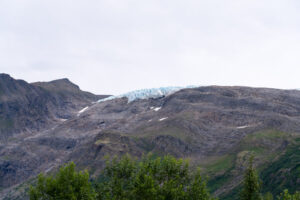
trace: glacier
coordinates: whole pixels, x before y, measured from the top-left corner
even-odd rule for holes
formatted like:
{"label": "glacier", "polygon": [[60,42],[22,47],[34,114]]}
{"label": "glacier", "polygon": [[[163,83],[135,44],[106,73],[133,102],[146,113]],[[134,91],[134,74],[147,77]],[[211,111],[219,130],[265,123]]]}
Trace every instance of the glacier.
{"label": "glacier", "polygon": [[182,89],[200,87],[198,86],[194,86],[178,87],[180,86],[175,87],[171,86],[173,87],[166,87],[154,88],[137,90],[129,92],[124,94],[113,96],[108,97],[103,99],[98,100],[98,103],[111,100],[125,97],[128,99],[128,103],[129,103],[136,100],[141,99],[157,98],[169,95],[174,93]]}

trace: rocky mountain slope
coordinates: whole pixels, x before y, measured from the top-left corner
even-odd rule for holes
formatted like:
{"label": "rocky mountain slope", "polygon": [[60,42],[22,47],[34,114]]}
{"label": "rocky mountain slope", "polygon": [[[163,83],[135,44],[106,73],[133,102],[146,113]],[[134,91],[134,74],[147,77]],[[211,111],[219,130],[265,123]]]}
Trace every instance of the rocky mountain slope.
{"label": "rocky mountain slope", "polygon": [[[270,167],[273,163],[280,162],[292,148],[294,153],[300,146],[298,139],[300,135],[300,91],[294,90],[282,90],[262,88],[234,87],[222,87],[214,86],[183,89],[169,95],[145,99],[137,99],[129,102],[126,97],[114,98],[88,105],[83,103],[82,99],[95,101],[93,94],[79,96],[69,85],[67,80],[61,80],[57,82],[31,84],[27,87],[39,88],[28,91],[46,90],[52,98],[63,98],[61,91],[66,99],[72,99],[72,106],[49,103],[47,115],[39,111],[39,115],[46,116],[45,120],[56,121],[55,125],[42,126],[26,134],[16,134],[0,146],[0,195],[9,199],[16,199],[26,188],[26,183],[30,182],[34,176],[41,172],[51,172],[65,162],[73,161],[82,169],[88,169],[95,178],[103,166],[105,155],[121,155],[127,153],[137,156],[151,152],[157,155],[168,154],[190,159],[194,166],[200,166],[209,177],[209,186],[215,195],[233,199],[234,194],[240,183],[243,169],[250,154],[256,155],[255,163],[266,179],[285,182],[284,177],[273,178],[274,173],[282,174]],[[282,165],[285,170],[293,176],[297,171],[300,161],[299,157],[293,157],[293,164],[288,166]],[[286,185],[290,184],[292,189],[300,189],[300,176],[290,180]],[[29,124],[23,124],[19,127],[27,128]],[[49,102],[48,95],[44,101]],[[69,116],[62,115],[69,112]]]}
{"label": "rocky mountain slope", "polygon": [[49,82],[39,82],[30,84],[22,80],[16,80],[6,74],[0,74],[0,141],[5,141],[11,136],[16,133],[21,133],[33,131],[38,131],[53,126],[57,121],[61,121],[69,119],[83,107],[91,104],[91,103],[107,96],[99,96],[86,92],[81,91],[78,86],[72,83],[67,79],[62,79]]}

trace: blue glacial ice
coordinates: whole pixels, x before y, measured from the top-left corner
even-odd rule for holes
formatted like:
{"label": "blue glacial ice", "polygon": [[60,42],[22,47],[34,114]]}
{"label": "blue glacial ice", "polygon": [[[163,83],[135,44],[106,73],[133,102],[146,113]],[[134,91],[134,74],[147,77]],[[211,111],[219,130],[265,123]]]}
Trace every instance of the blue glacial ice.
{"label": "blue glacial ice", "polygon": [[170,95],[182,89],[199,87],[197,86],[188,86],[186,87],[164,87],[147,89],[143,89],[129,92],[124,94],[113,96],[108,97],[103,99],[98,100],[98,104],[99,103],[106,101],[115,99],[120,98],[126,97],[128,99],[128,103],[139,99],[160,98],[159,97]]}

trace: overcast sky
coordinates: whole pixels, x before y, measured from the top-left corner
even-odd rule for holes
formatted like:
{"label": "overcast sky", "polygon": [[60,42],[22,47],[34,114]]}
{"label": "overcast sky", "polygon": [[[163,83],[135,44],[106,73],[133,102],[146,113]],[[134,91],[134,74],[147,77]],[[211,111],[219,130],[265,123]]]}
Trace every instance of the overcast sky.
{"label": "overcast sky", "polygon": [[7,73],[18,79],[23,79],[29,82],[38,81],[46,81],[66,77],[85,90],[100,94],[118,94],[137,89],[165,86],[202,85],[240,85],[282,88],[300,88],[300,0],[294,0],[131,0],[0,0],[0,72]]}

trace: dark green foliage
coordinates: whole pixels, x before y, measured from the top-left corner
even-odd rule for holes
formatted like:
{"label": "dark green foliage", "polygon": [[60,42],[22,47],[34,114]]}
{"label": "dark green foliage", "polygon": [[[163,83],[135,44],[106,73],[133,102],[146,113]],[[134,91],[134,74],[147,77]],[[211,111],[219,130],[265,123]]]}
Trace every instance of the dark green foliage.
{"label": "dark green foliage", "polygon": [[300,200],[300,192],[296,192],[295,194],[289,194],[288,190],[287,189],[285,190],[279,195],[278,200]]}
{"label": "dark green foliage", "polygon": [[265,194],[263,198],[263,200],[273,200],[274,199],[272,194],[269,192]]}
{"label": "dark green foliage", "polygon": [[30,186],[29,196],[30,194],[30,200],[95,200],[95,193],[89,181],[89,175],[86,171],[84,172],[75,172],[75,163],[71,163],[61,168],[55,177],[47,176],[40,174],[38,177],[37,185],[34,187]]}
{"label": "dark green foliage", "polygon": [[242,188],[240,199],[243,200],[258,200],[262,199],[260,192],[261,184],[258,176],[256,171],[253,166],[253,157],[250,158],[248,169],[247,167],[244,177],[243,184],[243,190]]}
{"label": "dark green foliage", "polygon": [[219,198],[223,200],[238,200],[240,199],[240,195],[242,188],[242,186],[240,185],[236,187],[224,195],[221,195]]}
{"label": "dark green foliage", "polygon": [[189,194],[187,196],[189,200],[196,200],[200,199],[201,200],[212,199],[209,194],[207,190],[205,182],[204,183],[200,174],[200,171],[198,170],[194,177],[191,185],[188,191],[189,191]]}
{"label": "dark green foliage", "polygon": [[120,160],[114,159],[106,164],[107,165],[102,176],[102,182],[98,184],[97,188],[98,194],[98,199],[105,200],[142,200],[207,200],[212,199],[209,194],[206,187],[205,181],[203,181],[199,171],[193,174],[189,169],[188,162],[181,159],[178,160],[171,156],[167,156],[153,159],[151,156],[144,157],[141,161],[134,160],[127,155]]}
{"label": "dark green foliage", "polygon": [[260,173],[260,175],[263,181],[263,190],[264,192],[268,191],[272,191],[274,195],[278,195],[285,189],[287,189],[293,193],[300,189],[298,180],[300,179],[300,139],[297,137],[292,145],[288,147],[286,152],[276,161],[272,163],[265,169]]}
{"label": "dark green foliage", "polygon": [[[269,192],[268,192],[262,197],[261,192],[260,194],[261,188],[261,181],[260,181],[256,171],[253,167],[253,157],[251,157],[249,163],[249,165],[245,173],[243,184],[243,189],[241,193],[240,199],[243,200],[274,200],[273,195]],[[299,192],[295,192],[295,194],[289,194],[288,190],[286,189],[276,198],[279,200],[300,200],[300,194]]]}
{"label": "dark green foliage", "polygon": [[229,170],[223,174],[216,176],[208,180],[208,184],[207,182],[208,187],[212,193],[218,189],[232,178],[232,174],[231,176],[230,171],[231,169]]}

